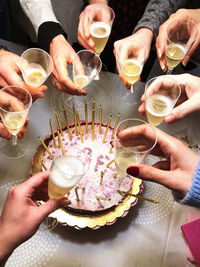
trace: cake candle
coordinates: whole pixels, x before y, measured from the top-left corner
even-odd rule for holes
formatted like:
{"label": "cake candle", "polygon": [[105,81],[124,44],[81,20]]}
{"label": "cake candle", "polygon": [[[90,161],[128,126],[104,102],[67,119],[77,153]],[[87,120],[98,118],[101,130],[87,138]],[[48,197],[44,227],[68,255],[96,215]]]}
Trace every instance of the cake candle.
{"label": "cake candle", "polygon": [[61,132],[61,136],[63,136],[63,133],[61,124],[58,113],[55,111],[56,118],[58,123],[60,134]]}
{"label": "cake candle", "polygon": [[107,198],[103,196],[95,196],[97,200],[106,200],[110,201],[112,199],[108,198]]}
{"label": "cake candle", "polygon": [[65,108],[63,108],[63,111],[65,119],[68,132],[69,140],[72,141],[71,132],[69,125],[68,119]]}
{"label": "cake candle", "polygon": [[92,141],[94,141],[94,128],[95,114],[95,109],[92,109]]}
{"label": "cake candle", "polygon": [[114,159],[110,161],[106,166],[107,167],[109,167],[113,162],[114,164]]}
{"label": "cake candle", "polygon": [[103,143],[104,143],[107,135],[108,129],[109,129],[112,118],[112,116],[110,116],[106,129],[104,135],[102,142]]}
{"label": "cake candle", "polygon": [[104,184],[103,183],[103,179],[104,173],[105,172],[101,171],[101,176],[100,185]]}
{"label": "cake candle", "polygon": [[61,136],[59,131],[57,131],[58,138],[59,142],[59,146],[62,150],[63,157],[64,156],[66,155],[65,149],[64,149],[62,141]]}
{"label": "cake candle", "polygon": [[85,119],[86,129],[86,133],[88,133],[88,112],[87,107],[87,103],[85,100]]}
{"label": "cake candle", "polygon": [[120,118],[120,114],[118,114],[116,120],[115,124],[111,138],[112,139],[113,139],[117,126]]}
{"label": "cake candle", "polygon": [[43,161],[42,160],[41,164],[45,171],[46,169],[47,171],[47,168]]}
{"label": "cake candle", "polygon": [[52,120],[50,119],[49,123],[50,121],[50,126],[52,134],[54,146],[56,149],[57,145],[56,143],[55,136],[53,126]]}
{"label": "cake candle", "polygon": [[78,136],[77,123],[76,116],[76,112],[74,104],[73,105],[73,112],[75,127],[75,132],[76,136]]}
{"label": "cake candle", "polygon": [[99,111],[99,134],[102,134],[102,124],[101,126],[102,122],[102,107],[100,104]]}
{"label": "cake candle", "polygon": [[39,140],[49,155],[52,160],[53,158],[53,156],[46,145],[43,140],[39,137]]}
{"label": "cake candle", "polygon": [[78,192],[79,187],[76,187],[75,190],[76,198],[79,203],[80,200]]}
{"label": "cake candle", "polygon": [[116,190],[122,195],[124,195],[136,197],[136,198],[151,202],[155,204],[158,204],[159,202],[155,200],[141,196],[142,195],[138,195],[131,193],[119,190]]}
{"label": "cake candle", "polygon": [[81,142],[84,143],[82,132],[81,126],[80,123],[79,115],[80,114],[76,113],[78,125],[79,126],[79,130],[80,134]]}

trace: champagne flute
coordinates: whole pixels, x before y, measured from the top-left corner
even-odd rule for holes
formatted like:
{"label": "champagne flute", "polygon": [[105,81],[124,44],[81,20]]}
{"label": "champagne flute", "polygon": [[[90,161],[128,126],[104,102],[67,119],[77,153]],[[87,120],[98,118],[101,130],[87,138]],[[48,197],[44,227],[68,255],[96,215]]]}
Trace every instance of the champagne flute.
{"label": "champagne flute", "polygon": [[88,17],[89,27],[91,38],[94,41],[95,45],[94,49],[97,54],[100,55],[102,51],[103,51],[106,44],[110,35],[113,22],[115,17],[115,13],[114,12],[111,8],[104,4],[94,4],[90,5],[91,9],[89,14]]}
{"label": "champagne flute", "polygon": [[164,120],[165,116],[169,114],[172,110],[176,103],[181,93],[181,89],[180,86],[176,80],[170,75],[165,75],[161,76],[155,77],[148,81],[145,87],[145,106],[147,118],[149,123],[155,126],[157,126]]}
{"label": "champagne flute", "polygon": [[[134,118],[126,119],[120,122],[116,130],[114,142],[114,148],[115,162],[117,173],[121,176],[127,175],[126,171],[129,166],[133,166],[138,164],[143,163],[146,157],[155,146],[157,142],[157,136],[154,127],[142,120]],[[124,140],[118,136],[121,131],[128,129],[133,129],[131,137],[132,138]],[[148,131],[148,137],[144,135],[144,131],[138,129],[142,129],[146,127],[145,131]]]}
{"label": "champagne flute", "polygon": [[81,88],[85,88],[90,82],[94,80],[94,78],[98,75],[101,70],[102,67],[102,63],[100,58],[95,52],[88,50],[80,50],[75,56],[73,60],[73,79],[75,84]]}
{"label": "champagne flute", "polygon": [[74,147],[69,146],[64,148],[57,150],[52,163],[50,173],[48,185],[48,192],[49,198],[53,199],[62,197],[70,191],[79,181],[86,173],[89,167],[90,161],[85,152],[79,149]]}
{"label": "champagne flute", "polygon": [[[73,80],[75,84],[81,88],[85,88],[86,89],[89,84],[97,77],[102,67],[102,63],[100,58],[95,52],[88,50],[80,50],[75,56],[73,60],[73,70],[72,68],[73,76]],[[82,105],[82,100],[81,102],[82,97],[72,96],[70,96],[64,93],[63,95],[64,101],[67,105],[71,107],[74,104],[77,110],[77,104],[78,102],[78,106]],[[84,96],[83,103],[85,102],[85,98]]]}
{"label": "champagne flute", "polygon": [[45,51],[41,49],[37,48],[32,48],[25,50],[21,56],[21,69],[23,78],[26,84],[27,84],[32,87],[37,87],[43,84],[47,79],[51,73],[53,69],[53,61],[50,55]]}
{"label": "champagne flute", "polygon": [[21,130],[25,123],[30,108],[32,104],[32,98],[30,93],[26,89],[16,86],[8,86],[0,89],[0,115],[3,122],[5,126],[12,135],[12,142],[5,140],[1,143],[1,149],[0,147],[1,152],[8,157],[15,158],[23,156],[27,151],[29,145],[23,142],[24,141],[17,142],[17,133]]}
{"label": "champagne flute", "polygon": [[137,81],[139,78],[143,68],[146,58],[146,50],[144,44],[139,41],[135,40],[131,41],[124,42],[121,46],[120,45],[117,51],[117,62],[121,70],[123,75],[127,82],[131,84],[131,93],[135,92],[134,91],[134,85]]}
{"label": "champagne flute", "polygon": [[187,19],[183,21],[180,17],[180,19],[176,19],[171,22],[168,26],[166,30],[166,34],[167,42],[165,50],[165,57],[168,69],[166,74],[171,74],[173,70],[185,57],[192,46],[196,40],[198,33],[198,26],[192,21]]}

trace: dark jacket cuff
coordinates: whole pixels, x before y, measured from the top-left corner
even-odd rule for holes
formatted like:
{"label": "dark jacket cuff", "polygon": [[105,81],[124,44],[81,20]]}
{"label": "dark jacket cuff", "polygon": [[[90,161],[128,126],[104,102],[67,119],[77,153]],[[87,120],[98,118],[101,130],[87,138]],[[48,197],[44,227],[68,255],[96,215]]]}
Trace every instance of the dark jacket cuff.
{"label": "dark jacket cuff", "polygon": [[38,39],[39,47],[43,49],[48,52],[49,51],[49,47],[51,42],[53,38],[60,34],[64,35],[64,36],[66,40],[68,36],[67,35],[62,28],[60,24],[55,22],[50,21],[42,23],[39,27],[38,34]]}

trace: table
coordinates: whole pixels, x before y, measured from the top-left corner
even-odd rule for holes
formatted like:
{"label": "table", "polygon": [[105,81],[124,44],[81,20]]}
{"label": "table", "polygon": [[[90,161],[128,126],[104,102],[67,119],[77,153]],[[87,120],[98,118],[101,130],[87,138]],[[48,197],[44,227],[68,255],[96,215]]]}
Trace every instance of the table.
{"label": "table", "polygon": [[[16,249],[7,262],[6,266],[30,267],[43,266],[53,267],[58,266],[77,267],[75,266],[88,267],[131,267],[168,266],[178,267],[187,265],[186,252],[186,244],[180,230],[180,226],[187,222],[187,216],[188,212],[196,213],[200,215],[200,210],[192,207],[181,205],[174,201],[170,191],[162,186],[148,182],[144,182],[144,196],[158,200],[161,204],[157,205],[147,202],[139,201],[136,207],[130,210],[127,216],[119,219],[112,226],[105,226],[97,230],[86,229],[78,230],[65,226],[59,225],[51,232],[45,232],[39,231],[29,240]],[[43,137],[50,133],[49,120],[51,118],[55,126],[56,122],[54,111],[58,111],[62,124],[64,119],[61,111],[64,104],[68,112],[69,117],[72,121],[72,115],[71,108],[66,103],[63,93],[56,91],[53,87],[50,81],[47,81],[48,89],[44,99],[40,99],[32,105],[30,113],[30,123],[25,137],[31,144],[29,151],[25,156],[16,160],[11,160],[0,155],[0,204],[2,208],[6,195],[8,189],[28,178],[28,173],[31,166],[30,162],[33,155],[38,144],[38,136]],[[126,90],[119,79],[118,75],[114,74],[101,72],[99,81],[95,81],[90,87],[90,92],[87,101],[95,95],[96,107],[101,103],[103,110],[103,121],[107,122],[109,115],[113,114],[113,125],[118,112],[121,114],[121,120],[127,117],[140,117],[137,111],[137,106],[132,104],[142,93],[145,86],[141,83],[137,84],[137,93],[136,98]],[[172,125],[162,125],[161,127],[170,134],[175,134],[181,131],[192,136],[196,142],[199,141],[198,136],[197,121],[199,118],[199,114],[185,119]],[[3,41],[11,51],[20,54],[25,48],[12,43]],[[82,108],[82,101],[79,104],[79,114],[81,119],[83,115],[81,112]],[[89,108],[89,115],[91,111]]]}

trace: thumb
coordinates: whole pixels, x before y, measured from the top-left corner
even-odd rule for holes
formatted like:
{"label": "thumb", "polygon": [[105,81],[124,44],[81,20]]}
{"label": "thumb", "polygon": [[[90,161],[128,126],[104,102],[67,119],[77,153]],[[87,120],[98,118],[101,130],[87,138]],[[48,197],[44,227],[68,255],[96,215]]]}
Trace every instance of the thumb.
{"label": "thumb", "polygon": [[151,166],[143,164],[136,166],[131,166],[127,168],[127,173],[132,176],[135,177],[150,181],[152,181],[163,185],[168,186],[169,182],[169,172],[164,170],[161,170]]}
{"label": "thumb", "polygon": [[165,122],[167,123],[171,123],[181,119],[185,117],[193,112],[197,110],[197,106],[195,104],[193,99],[191,97],[190,99],[186,101],[180,105],[174,108],[170,114],[168,114],[165,118]]}
{"label": "thumb", "polygon": [[45,203],[43,205],[39,206],[39,210],[38,215],[40,217],[41,221],[47,216],[51,213],[58,209],[59,208],[69,205],[72,202],[65,197],[63,197],[59,199],[51,199],[49,200]]}

